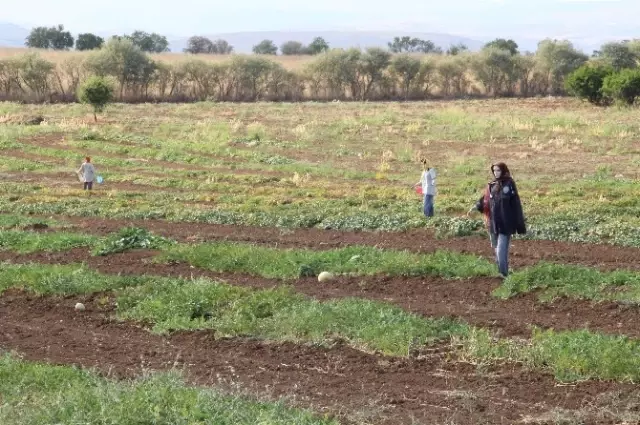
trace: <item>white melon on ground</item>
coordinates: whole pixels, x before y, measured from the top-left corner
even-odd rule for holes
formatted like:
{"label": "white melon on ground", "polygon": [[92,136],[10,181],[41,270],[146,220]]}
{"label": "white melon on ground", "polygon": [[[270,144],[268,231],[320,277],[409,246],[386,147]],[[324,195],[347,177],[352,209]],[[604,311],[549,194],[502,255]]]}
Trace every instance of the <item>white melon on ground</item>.
{"label": "white melon on ground", "polygon": [[332,273],[326,271],[322,271],[318,276],[318,281],[321,282],[327,282],[333,279],[333,277],[334,277]]}

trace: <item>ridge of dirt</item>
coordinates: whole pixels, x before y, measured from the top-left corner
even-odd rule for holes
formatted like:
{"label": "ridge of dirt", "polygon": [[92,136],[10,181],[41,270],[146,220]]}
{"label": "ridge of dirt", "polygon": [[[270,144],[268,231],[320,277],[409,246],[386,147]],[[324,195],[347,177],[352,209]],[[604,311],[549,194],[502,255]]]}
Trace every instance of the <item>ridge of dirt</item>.
{"label": "ridge of dirt", "polygon": [[[493,251],[487,238],[475,236],[438,239],[432,229],[413,229],[401,232],[355,232],[309,228],[283,229],[268,227],[177,222],[172,222],[161,220],[122,220],[93,217],[65,216],[50,215],[45,217],[68,221],[82,231],[99,235],[106,235],[117,231],[123,227],[132,226],[142,227],[158,234],[184,242],[201,242],[225,240],[230,241],[247,242],[282,248],[311,248],[315,250],[332,249],[355,245],[364,245],[387,249],[407,250],[412,252],[429,253],[439,250],[448,250],[465,254],[478,255],[493,260]],[[640,248],[625,247],[603,244],[574,243],[542,240],[513,240],[510,249],[510,266],[515,268],[529,266],[545,261],[596,267],[602,270],[614,270],[619,269],[640,270]]]}
{"label": "ridge of dirt", "polygon": [[[84,312],[75,312],[73,306],[78,297],[38,297],[10,290],[0,297],[0,347],[19,352],[28,360],[95,368],[110,377],[133,377],[147,370],[168,370],[174,368],[184,370],[190,382],[200,385],[211,385],[232,390],[238,386],[255,393],[272,397],[288,397],[293,404],[336,414],[348,409],[352,416],[366,416],[370,423],[390,424],[449,423],[463,424],[520,422],[526,417],[543,415],[555,409],[578,410],[590,405],[604,394],[631,394],[637,387],[619,383],[590,381],[559,387],[551,375],[525,369],[512,363],[480,368],[470,364],[451,360],[447,349],[437,349],[421,358],[392,358],[369,354],[338,344],[328,348],[283,342],[273,343],[250,339],[220,339],[213,331],[181,332],[165,337],[155,335],[134,324],[111,320],[91,301]],[[588,423],[615,423],[605,412],[598,413],[603,416]]]}
{"label": "ridge of dirt", "polygon": [[90,268],[105,274],[162,276],[188,278],[207,277],[234,285],[260,289],[289,285],[297,292],[321,300],[355,297],[389,303],[413,313],[431,317],[447,317],[462,320],[472,325],[489,329],[502,336],[515,336],[530,337],[533,326],[549,329],[562,330],[588,329],[596,332],[640,338],[640,309],[634,306],[611,302],[593,302],[586,300],[560,298],[550,303],[538,302],[537,293],[522,294],[504,301],[494,297],[490,293],[501,284],[498,278],[479,278],[455,280],[448,280],[436,277],[393,277],[380,275],[355,277],[339,277],[330,283],[319,283],[314,277],[288,280],[269,279],[242,274],[212,272],[183,263],[161,264],[152,262],[155,251],[140,250],[100,257],[91,256],[85,247],[72,250],[58,253],[37,253],[23,256],[0,251],[0,261],[9,261],[21,263],[32,262],[50,264],[63,264],[84,263]]}

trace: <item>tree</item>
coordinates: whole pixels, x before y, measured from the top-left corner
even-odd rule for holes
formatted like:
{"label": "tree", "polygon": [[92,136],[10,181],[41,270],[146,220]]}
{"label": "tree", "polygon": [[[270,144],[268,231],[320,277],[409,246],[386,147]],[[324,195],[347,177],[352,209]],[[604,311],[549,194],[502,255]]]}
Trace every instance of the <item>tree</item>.
{"label": "tree", "polygon": [[143,91],[148,87],[154,76],[157,66],[138,46],[135,46],[131,40],[122,38],[111,38],[102,49],[92,54],[87,60],[88,69],[98,76],[112,76],[118,81],[119,97],[122,101],[124,94],[124,90],[128,87],[137,92]]}
{"label": "tree", "polygon": [[317,37],[313,39],[313,41],[309,44],[308,49],[310,54],[312,55],[316,55],[324,52],[328,50],[329,50],[329,44],[321,37]]}
{"label": "tree", "polygon": [[189,38],[187,48],[185,48],[183,52],[195,54],[229,54],[233,52],[233,47],[225,40],[219,39],[214,41],[202,36],[194,36]]}
{"label": "tree", "polygon": [[253,47],[253,53],[257,54],[266,55],[276,55],[278,49],[272,40],[263,40],[258,44]]}
{"label": "tree", "polygon": [[36,53],[30,53],[19,59],[18,64],[22,81],[40,100],[44,99],[49,88],[50,77],[55,65],[52,63],[42,58]]}
{"label": "tree", "polygon": [[431,40],[422,40],[418,38],[412,38],[408,36],[403,37],[394,37],[393,41],[388,43],[389,50],[394,53],[410,52],[433,53],[442,53],[441,48],[437,47]]}
{"label": "tree", "polygon": [[418,52],[423,53],[427,53],[442,54],[442,49],[434,44],[432,41],[428,40],[419,40],[416,44],[415,51]]}
{"label": "tree", "polygon": [[541,70],[546,74],[554,94],[561,94],[565,86],[564,81],[569,74],[584,64],[588,59],[587,55],[577,50],[571,42],[546,39],[540,42],[536,54]]}
{"label": "tree", "polygon": [[569,75],[565,83],[567,92],[572,95],[587,100],[591,103],[596,104],[602,104],[604,97],[602,91],[605,78],[613,73],[614,69],[610,65],[595,64],[591,65],[585,64]]}
{"label": "tree", "polygon": [[511,39],[507,40],[505,39],[499,38],[485,44],[484,48],[495,48],[501,50],[509,51],[511,55],[515,55],[519,53],[519,47],[517,43]]}
{"label": "tree", "polygon": [[602,59],[617,71],[628,68],[636,68],[638,58],[637,53],[632,50],[630,44],[627,42],[611,42],[603,45],[599,51],[595,52],[594,56]]}
{"label": "tree", "polygon": [[92,76],[81,85],[78,97],[82,103],[89,104],[93,107],[94,119],[97,123],[97,113],[103,111],[108,104],[113,98],[113,87],[105,78],[98,76]]}
{"label": "tree", "polygon": [[213,42],[213,50],[210,52],[213,54],[217,54],[224,55],[233,53],[234,49],[234,47],[230,45],[227,41],[222,39],[218,39]]}
{"label": "tree", "polygon": [[136,31],[130,35],[126,35],[123,37],[130,39],[134,45],[138,47],[145,52],[156,53],[160,53],[169,51],[167,38],[156,33],[149,33],[142,31]]}
{"label": "tree", "polygon": [[457,43],[459,44],[451,45],[449,48],[446,53],[446,54],[451,56],[455,56],[463,52],[465,52],[469,50],[468,46],[462,43]]}
{"label": "tree", "polygon": [[280,50],[283,55],[304,55],[308,53],[307,49],[301,42],[297,41],[287,41],[281,45]]}
{"label": "tree", "polygon": [[412,83],[419,74],[421,69],[421,61],[406,54],[402,54],[394,58],[391,63],[391,70],[400,77],[402,83],[403,95],[406,101],[408,97]]}
{"label": "tree", "polygon": [[84,33],[78,35],[76,42],[76,49],[80,51],[93,50],[99,49],[103,46],[104,42],[103,38],[93,34],[89,33]]}
{"label": "tree", "polygon": [[602,89],[603,95],[617,101],[622,102],[628,105],[633,105],[637,97],[640,96],[640,70],[636,69],[624,69],[619,72],[610,74],[604,79]]}
{"label": "tree", "polygon": [[384,72],[390,64],[391,54],[383,49],[373,47],[375,48],[368,48],[364,54],[359,58],[357,70],[361,80],[361,95],[363,100],[366,99],[374,84],[381,80]]}
{"label": "tree", "polygon": [[489,46],[485,48],[478,54],[473,57],[473,71],[478,81],[484,85],[486,94],[497,96],[504,92],[507,94],[513,94],[517,80],[516,64],[514,60],[514,56],[507,50]]}
{"label": "tree", "polygon": [[63,50],[67,50],[73,47],[74,43],[74,39],[70,32],[64,30],[64,25],[59,25],[56,27],[38,27],[33,29],[25,41],[25,46],[32,48],[46,49]]}
{"label": "tree", "polygon": [[213,42],[209,39],[205,37],[201,36],[193,36],[188,39],[187,44],[187,48],[183,49],[185,53],[198,54],[208,54],[213,52],[214,46]]}

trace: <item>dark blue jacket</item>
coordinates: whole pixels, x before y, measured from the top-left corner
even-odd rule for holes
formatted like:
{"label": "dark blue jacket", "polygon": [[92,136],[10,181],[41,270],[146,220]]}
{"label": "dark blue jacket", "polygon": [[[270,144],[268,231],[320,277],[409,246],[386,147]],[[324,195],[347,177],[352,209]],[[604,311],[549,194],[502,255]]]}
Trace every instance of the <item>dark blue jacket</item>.
{"label": "dark blue jacket", "polygon": [[[526,234],[526,226],[522,206],[515,183],[511,178],[507,178],[500,181],[495,180],[489,183],[489,229],[492,233],[513,235],[514,234]],[[484,195],[476,204],[476,208],[481,212],[483,211]]]}

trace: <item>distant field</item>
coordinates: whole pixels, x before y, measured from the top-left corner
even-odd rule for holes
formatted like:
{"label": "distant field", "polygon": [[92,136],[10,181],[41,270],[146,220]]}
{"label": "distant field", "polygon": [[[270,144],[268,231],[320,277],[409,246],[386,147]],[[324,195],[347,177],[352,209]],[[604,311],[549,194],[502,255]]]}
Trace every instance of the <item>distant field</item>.
{"label": "distant field", "polygon": [[[635,109],[597,108],[575,100],[547,97],[540,99],[410,102],[114,104],[94,123],[89,107],[77,104],[38,105],[0,104],[0,423],[12,425],[51,423],[133,423],[142,416],[157,424],[462,424],[637,423],[640,398],[640,264],[640,188],[638,181],[640,127]],[[488,181],[492,162],[506,161],[518,185],[528,225],[528,235],[516,237],[511,248],[511,276],[499,280],[481,216],[466,214]],[[420,156],[437,169],[436,217],[426,221],[413,186],[421,174]],[[74,172],[88,154],[105,182],[84,193]],[[37,126],[18,124],[37,114],[46,120]],[[328,282],[317,280],[322,270],[334,274]],[[86,310],[73,310],[80,301]],[[289,65],[308,58],[292,58]]]}

